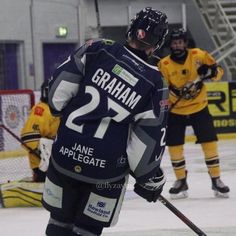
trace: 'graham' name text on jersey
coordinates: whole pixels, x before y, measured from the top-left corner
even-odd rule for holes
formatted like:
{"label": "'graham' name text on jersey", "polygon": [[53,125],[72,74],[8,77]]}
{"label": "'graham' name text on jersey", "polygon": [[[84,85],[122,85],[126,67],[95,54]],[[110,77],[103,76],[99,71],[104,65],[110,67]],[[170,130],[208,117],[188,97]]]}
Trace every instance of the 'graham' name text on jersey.
{"label": "'graham' name text on jersey", "polygon": [[132,109],[135,107],[138,102],[142,97],[142,96],[133,91],[124,83],[118,80],[114,77],[112,78],[110,74],[102,69],[100,67],[95,73],[92,78],[92,82],[96,84],[123,103],[124,104]]}
{"label": "'graham' name text on jersey", "polygon": [[105,168],[106,162],[106,160],[101,159],[92,157],[94,149],[90,147],[86,147],[79,144],[75,143],[73,147],[69,148],[64,146],[61,146],[59,153],[62,153],[63,156],[66,156],[72,159],[85,164],[97,167],[104,168]]}

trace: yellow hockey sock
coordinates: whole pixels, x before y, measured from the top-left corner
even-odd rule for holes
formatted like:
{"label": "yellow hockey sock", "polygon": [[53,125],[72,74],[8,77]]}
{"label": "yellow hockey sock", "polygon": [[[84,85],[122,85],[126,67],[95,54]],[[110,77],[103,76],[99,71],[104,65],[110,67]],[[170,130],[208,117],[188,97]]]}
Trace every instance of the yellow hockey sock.
{"label": "yellow hockey sock", "polygon": [[183,153],[183,145],[180,145],[176,146],[169,146],[168,148],[172,164],[175,174],[177,179],[182,179],[186,177],[185,162],[184,156]]}
{"label": "yellow hockey sock", "polygon": [[203,152],[204,152],[206,165],[207,165],[209,173],[211,177],[219,177],[220,175],[219,157],[218,155],[217,144],[214,140],[213,142],[209,142],[203,143],[201,144]]}

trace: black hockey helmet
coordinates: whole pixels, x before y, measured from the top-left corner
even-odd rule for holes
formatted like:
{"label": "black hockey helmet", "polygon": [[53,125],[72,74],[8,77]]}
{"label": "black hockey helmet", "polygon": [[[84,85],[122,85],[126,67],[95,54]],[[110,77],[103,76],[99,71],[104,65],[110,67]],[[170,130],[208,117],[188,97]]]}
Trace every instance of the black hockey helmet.
{"label": "black hockey helmet", "polygon": [[158,49],[162,46],[165,40],[165,38],[168,32],[168,26],[167,17],[165,14],[150,7],[146,7],[138,13],[136,15],[131,21],[131,24],[127,31],[126,36],[127,40],[129,38],[137,40],[148,46],[154,47]]}
{"label": "black hockey helmet", "polygon": [[48,81],[44,81],[41,86],[41,95],[40,100],[43,102],[47,103],[48,101],[48,91],[49,87],[48,86]]}
{"label": "black hockey helmet", "polygon": [[186,43],[187,39],[187,32],[182,28],[178,28],[180,29],[173,29],[170,34],[170,43],[172,40],[183,39]]}

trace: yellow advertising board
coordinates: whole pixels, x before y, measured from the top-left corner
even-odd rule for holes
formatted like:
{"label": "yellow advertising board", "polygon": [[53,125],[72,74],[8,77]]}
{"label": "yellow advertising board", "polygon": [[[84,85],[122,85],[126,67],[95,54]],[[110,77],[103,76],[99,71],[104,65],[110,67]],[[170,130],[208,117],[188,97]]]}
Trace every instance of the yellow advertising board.
{"label": "yellow advertising board", "polygon": [[[210,113],[212,114],[215,127],[219,138],[229,138],[236,137],[236,82],[206,82],[208,99]],[[189,126],[186,132],[187,136],[187,140],[195,141],[195,137],[193,134],[193,130]]]}
{"label": "yellow advertising board", "polygon": [[214,126],[216,127],[217,131],[218,134],[223,133],[236,133],[236,82],[208,82],[210,83],[206,83],[208,94],[209,109],[211,114],[212,114],[214,121]]}
{"label": "yellow advertising board", "polygon": [[229,88],[229,83],[227,82],[209,82],[211,83],[206,83],[207,89],[208,100],[209,104],[209,108],[213,116],[229,116],[230,114],[230,107]]}

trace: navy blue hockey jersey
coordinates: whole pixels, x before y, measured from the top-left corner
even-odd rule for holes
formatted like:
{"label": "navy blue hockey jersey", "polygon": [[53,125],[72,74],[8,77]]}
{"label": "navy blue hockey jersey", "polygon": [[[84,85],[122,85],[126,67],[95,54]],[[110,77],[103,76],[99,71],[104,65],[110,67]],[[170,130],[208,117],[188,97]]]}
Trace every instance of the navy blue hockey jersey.
{"label": "navy blue hockey jersey", "polygon": [[131,52],[124,46],[109,40],[92,41],[92,39],[80,48],[58,67],[49,83],[49,104],[53,113],[61,115],[61,121],[56,140],[53,145],[51,161],[55,168],[60,172],[75,179],[89,183],[112,182],[121,179],[131,171],[139,182],[145,182],[148,178],[152,177],[160,166],[161,159],[165,146],[166,120],[168,91],[157,68],[148,64]]}

